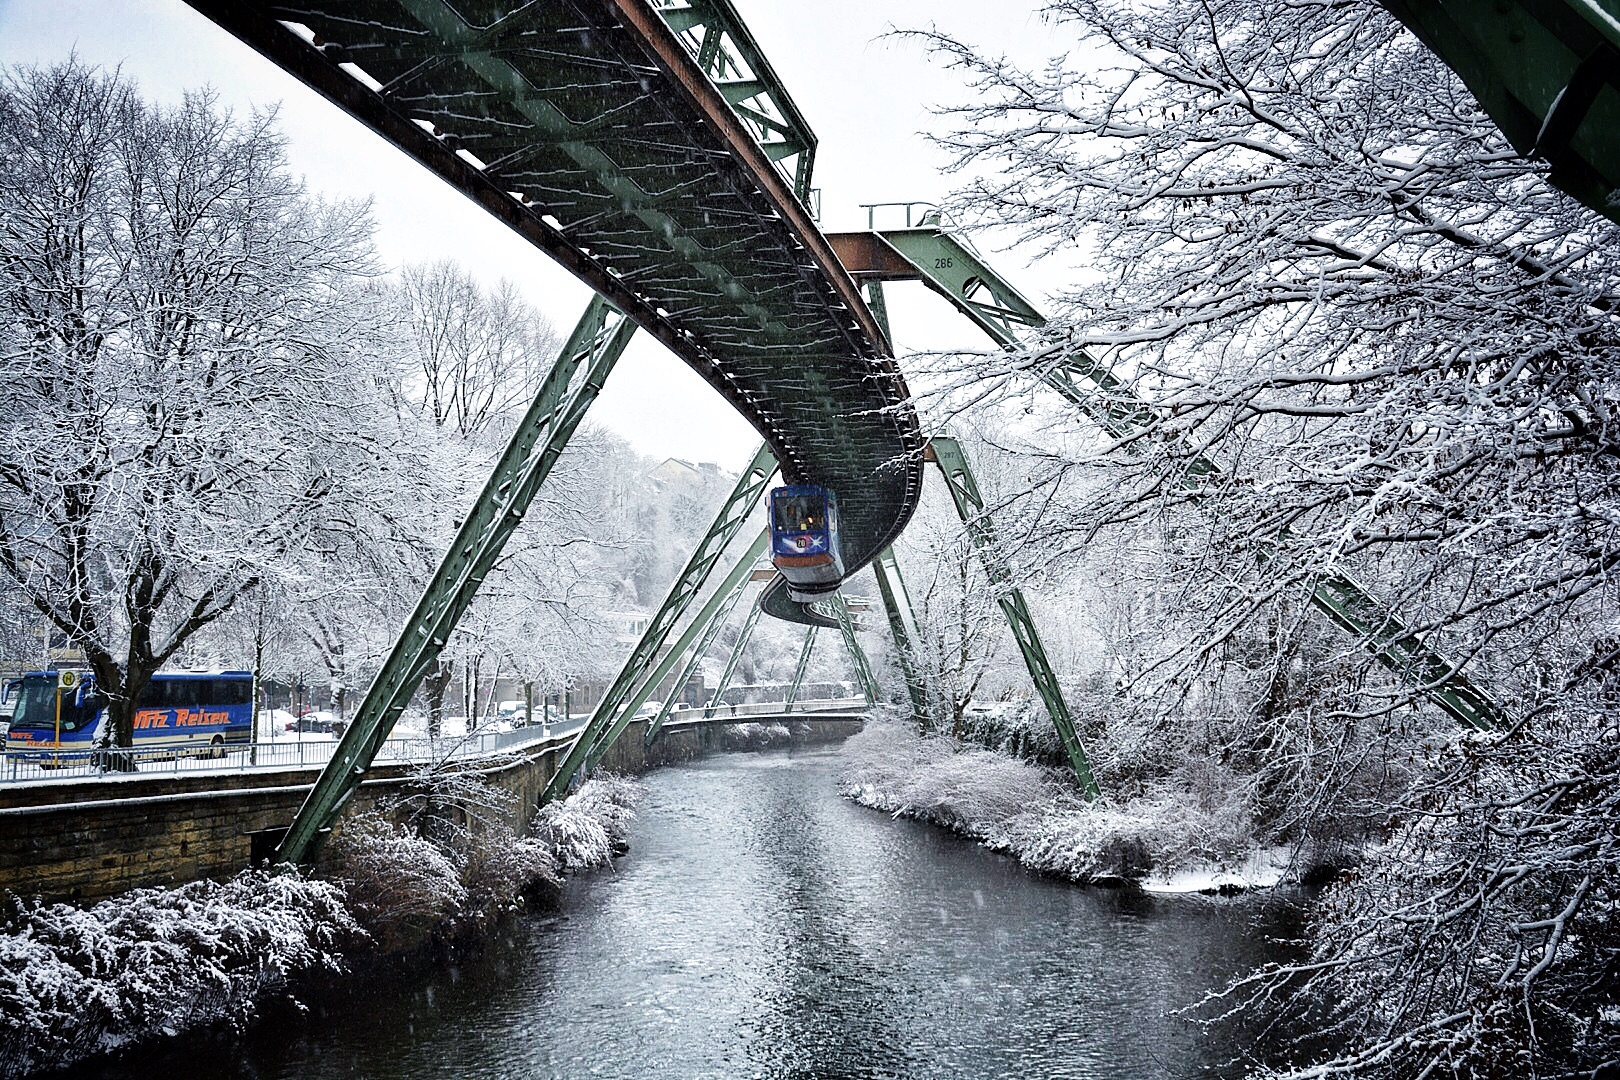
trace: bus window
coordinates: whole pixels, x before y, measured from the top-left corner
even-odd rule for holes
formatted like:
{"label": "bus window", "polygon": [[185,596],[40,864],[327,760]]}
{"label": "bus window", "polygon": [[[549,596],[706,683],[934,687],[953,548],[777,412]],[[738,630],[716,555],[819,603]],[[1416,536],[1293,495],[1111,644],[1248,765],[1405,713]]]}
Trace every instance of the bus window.
{"label": "bus window", "polygon": [[56,706],[57,684],[54,676],[48,678],[35,676],[25,678],[19,691],[11,725],[14,729],[43,729],[54,728],[56,721]]}

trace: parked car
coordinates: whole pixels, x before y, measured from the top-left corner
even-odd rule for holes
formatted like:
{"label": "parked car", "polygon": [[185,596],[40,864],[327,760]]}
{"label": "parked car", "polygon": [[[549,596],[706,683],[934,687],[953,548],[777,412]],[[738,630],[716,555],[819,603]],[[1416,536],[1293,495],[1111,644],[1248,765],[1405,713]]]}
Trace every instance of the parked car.
{"label": "parked car", "polygon": [[347,723],[330,711],[312,710],[299,716],[297,730],[302,733],[311,733],[341,735]]}

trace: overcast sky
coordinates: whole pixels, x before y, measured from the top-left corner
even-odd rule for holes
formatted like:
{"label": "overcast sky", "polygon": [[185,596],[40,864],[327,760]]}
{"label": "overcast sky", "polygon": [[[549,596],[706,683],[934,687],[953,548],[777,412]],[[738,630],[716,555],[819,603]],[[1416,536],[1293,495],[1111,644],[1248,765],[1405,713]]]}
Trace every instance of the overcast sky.
{"label": "overcast sky", "polygon": [[[279,104],[292,167],[316,194],[372,199],[379,252],[388,265],[441,258],[454,259],[488,282],[509,277],[566,335],[589,298],[585,287],[459,194],[331,105],[177,0],[0,0],[0,63],[59,61],[75,51],[84,62],[121,67],[151,99],[174,100],[187,89],[211,84],[226,105],[239,110]],[[1032,4],[945,0],[736,0],[738,7],[819,138],[815,183],[822,191],[824,226],[831,231],[865,226],[861,202],[938,199],[953,182],[942,170],[947,158],[920,134],[939,122],[928,108],[964,97],[958,75],[936,68],[914,42],[883,38],[890,29],[937,27],[986,48],[1034,61],[1064,50],[1064,42],[1029,12]],[[753,430],[690,370],[646,335],[638,335],[591,412],[591,419],[619,433],[645,454],[709,460],[738,469],[758,444]],[[941,301],[916,285],[890,287],[890,309],[898,351],[983,345],[983,339]],[[1011,253],[995,257],[998,268],[1039,302],[1033,274]]]}

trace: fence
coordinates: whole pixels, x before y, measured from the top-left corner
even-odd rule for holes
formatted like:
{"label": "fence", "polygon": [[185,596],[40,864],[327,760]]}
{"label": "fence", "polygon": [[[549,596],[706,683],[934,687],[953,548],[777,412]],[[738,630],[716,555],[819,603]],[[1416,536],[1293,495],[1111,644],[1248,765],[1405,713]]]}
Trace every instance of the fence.
{"label": "fence", "polygon": [[[122,748],[88,751],[7,751],[0,771],[0,783],[29,783],[92,778],[114,780],[129,776],[154,776],[207,773],[224,774],[273,769],[313,769],[323,767],[335,752],[337,740],[286,738],[251,743],[191,748]],[[525,749],[540,743],[573,735],[585,723],[582,717],[569,722],[529,726],[457,736],[392,738],[385,741],[375,760],[376,764],[421,763],[466,760]],[[864,709],[864,698],[851,698],[797,702],[788,713],[781,702],[716,707],[712,718],[706,718],[701,707],[672,713],[668,724],[682,726],[712,720],[724,721],[745,716],[793,717],[807,713]]]}

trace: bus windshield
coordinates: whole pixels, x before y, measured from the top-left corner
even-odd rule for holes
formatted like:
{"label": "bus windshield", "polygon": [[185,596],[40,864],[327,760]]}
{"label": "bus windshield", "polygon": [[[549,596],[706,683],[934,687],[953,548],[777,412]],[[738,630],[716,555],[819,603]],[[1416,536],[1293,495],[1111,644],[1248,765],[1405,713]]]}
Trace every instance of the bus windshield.
{"label": "bus windshield", "polygon": [[53,677],[32,676],[22,679],[20,688],[16,691],[19,695],[11,723],[12,728],[42,729],[55,727],[57,721],[56,706],[56,694],[57,680]]}

